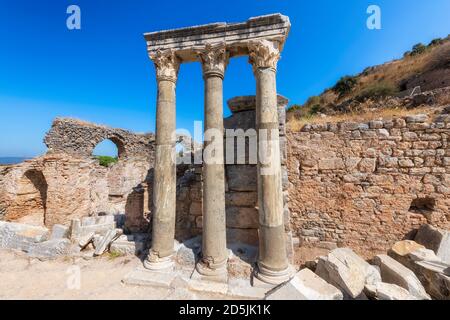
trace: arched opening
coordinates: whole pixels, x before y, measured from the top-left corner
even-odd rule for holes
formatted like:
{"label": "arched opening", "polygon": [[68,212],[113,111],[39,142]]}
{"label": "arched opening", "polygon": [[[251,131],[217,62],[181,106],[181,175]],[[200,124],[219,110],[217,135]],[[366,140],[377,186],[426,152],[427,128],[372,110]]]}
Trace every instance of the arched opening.
{"label": "arched opening", "polygon": [[113,138],[109,138],[104,140],[97,144],[92,153],[92,156],[98,160],[100,165],[105,167],[109,167],[117,163],[119,159],[123,153],[123,147],[122,143],[118,140]]}
{"label": "arched opening", "polygon": [[26,171],[18,183],[18,188],[14,204],[8,212],[7,218],[8,220],[40,226],[45,225],[45,220],[47,201],[47,192],[48,186],[45,177],[41,171],[35,169],[31,169]]}

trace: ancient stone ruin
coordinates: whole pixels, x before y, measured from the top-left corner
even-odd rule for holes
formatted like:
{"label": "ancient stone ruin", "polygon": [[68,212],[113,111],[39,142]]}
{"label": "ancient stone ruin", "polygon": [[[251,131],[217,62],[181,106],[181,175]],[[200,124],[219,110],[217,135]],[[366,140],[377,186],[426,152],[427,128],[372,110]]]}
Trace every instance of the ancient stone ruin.
{"label": "ancient stone ruin", "polygon": [[[358,298],[362,297],[408,299],[449,298],[450,282],[448,271],[450,244],[450,188],[449,113],[445,110],[438,116],[424,114],[358,123],[346,122],[305,125],[300,132],[290,131],[286,124],[287,98],[277,94],[276,79],[277,64],[290,28],[289,18],[277,14],[248,19],[245,23],[221,23],[145,34],[148,52],[156,68],[158,92],[156,134],[139,134],[67,118],[56,118],[44,140],[48,150],[46,154],[20,164],[0,167],[0,246],[23,250],[37,257],[52,257],[64,254],[86,254],[97,257],[108,251],[145,256],[144,267],[128,275],[124,281],[130,284],[170,285],[179,272],[187,272],[194,290],[207,290],[244,297],[327,299]],[[206,139],[204,144],[182,135],[175,135],[176,85],[180,63],[201,62],[205,84],[205,133],[212,129],[220,133],[209,161],[195,162],[195,158],[214,143]],[[227,101],[232,116],[223,119],[223,83],[229,58],[247,55],[255,76],[256,96],[238,96]],[[328,254],[316,260],[311,267],[294,274],[295,252],[300,248],[319,248],[329,250]],[[118,148],[118,162],[108,167],[101,166],[92,153],[95,147],[104,140],[111,140]],[[250,149],[265,139],[270,160],[264,163],[259,156],[252,160]],[[256,291],[245,291],[230,270],[239,270]],[[177,146],[181,146],[188,163],[175,163]],[[267,137],[261,136],[261,129],[271,132]],[[239,142],[246,152],[239,152]]]}

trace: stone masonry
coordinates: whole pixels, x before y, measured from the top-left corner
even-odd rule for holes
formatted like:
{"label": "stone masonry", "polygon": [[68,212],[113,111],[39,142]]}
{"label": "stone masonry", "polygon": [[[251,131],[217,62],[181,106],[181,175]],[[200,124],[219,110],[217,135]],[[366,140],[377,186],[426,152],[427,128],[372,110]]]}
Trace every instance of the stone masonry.
{"label": "stone masonry", "polygon": [[354,249],[364,256],[371,256],[375,253],[382,253],[398,240],[413,237],[415,230],[426,222],[446,229],[450,228],[450,151],[448,143],[450,126],[449,115],[443,114],[432,121],[427,115],[417,115],[383,121],[375,120],[365,123],[312,124],[305,126],[301,132],[288,132],[289,207],[292,213],[291,224],[302,245],[329,248],[347,246]]}

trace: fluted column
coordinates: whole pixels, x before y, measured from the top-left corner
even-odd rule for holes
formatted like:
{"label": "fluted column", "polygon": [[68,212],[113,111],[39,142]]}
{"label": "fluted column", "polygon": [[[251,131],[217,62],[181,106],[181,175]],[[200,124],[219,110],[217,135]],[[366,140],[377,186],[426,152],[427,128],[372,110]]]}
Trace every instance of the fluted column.
{"label": "fluted column", "polygon": [[279,126],[277,108],[276,68],[280,55],[277,43],[264,40],[252,41],[249,45],[249,61],[252,65],[256,81],[256,126],[258,134],[258,195],[259,217],[259,252],[255,277],[264,282],[271,284],[278,284],[290,279],[290,270],[287,257],[285,241],[285,233],[283,219],[283,206],[280,153],[279,144]]}
{"label": "fluted column", "polygon": [[175,223],[176,207],[176,174],[175,151],[176,136],[175,133],[176,116],[175,90],[180,61],[170,49],[165,51],[160,51],[150,56],[155,65],[157,75],[158,89],[156,123],[156,148],[154,170],[153,195],[152,230],[152,246],[148,256],[144,264],[146,268],[153,270],[159,270],[169,268],[173,265],[172,257],[174,249]]}
{"label": "fluted column", "polygon": [[207,45],[205,49],[197,52],[202,65],[205,84],[205,107],[204,141],[203,178],[203,223],[202,258],[196,269],[201,275],[216,275],[226,273],[228,254],[226,243],[225,190],[224,165],[223,126],[223,82],[224,74],[228,61],[228,56],[224,43],[215,46]]}

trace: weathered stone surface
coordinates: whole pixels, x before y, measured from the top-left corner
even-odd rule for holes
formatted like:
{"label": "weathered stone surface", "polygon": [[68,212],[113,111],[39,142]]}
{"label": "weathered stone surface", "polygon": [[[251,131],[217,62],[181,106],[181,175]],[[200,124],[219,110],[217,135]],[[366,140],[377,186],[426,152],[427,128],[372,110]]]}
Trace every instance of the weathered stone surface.
{"label": "weathered stone surface", "polygon": [[123,255],[135,255],[139,256],[142,252],[143,253],[146,247],[146,243],[142,241],[133,241],[121,240],[117,239],[119,240],[113,241],[110,245],[109,252],[118,254]]}
{"label": "weathered stone surface", "polygon": [[258,216],[258,212],[256,208],[238,207],[227,207],[226,212],[226,223],[227,227],[231,228],[252,229],[257,229],[259,225]]}
{"label": "weathered stone surface", "polygon": [[376,284],[368,285],[365,286],[365,292],[368,297],[378,300],[418,300],[418,298],[412,295],[405,289],[399,286],[394,284],[381,282],[377,282]]}
{"label": "weathered stone surface", "polygon": [[0,221],[0,230],[6,228],[13,232],[15,235],[28,238],[35,242],[40,242],[48,239],[49,235],[49,231],[47,228],[28,225],[26,224],[21,224],[17,223]]}
{"label": "weathered stone surface", "polygon": [[407,290],[412,295],[420,299],[430,300],[430,297],[426,292],[420,281],[414,273],[414,272],[404,266],[400,263],[390,257],[386,255],[379,255],[374,258],[374,262],[380,269],[383,282],[388,283],[395,284]]}
{"label": "weathered stone surface", "polygon": [[95,234],[96,233],[92,232],[80,238],[78,242],[79,247],[83,249],[84,248],[90,243],[93,241]]}
{"label": "weathered stone surface", "polygon": [[[433,251],[425,249],[424,247],[418,244],[413,245],[411,241],[408,244],[409,250],[399,250],[398,248],[405,249],[404,245],[395,245],[396,249],[392,249],[388,253],[391,257],[399,262],[409,269],[413,271],[424,287],[426,291],[432,298],[444,300],[450,299],[450,275],[449,271],[450,265],[442,262],[439,257],[435,256]],[[431,260],[420,260],[423,259],[428,259],[431,258]]]}
{"label": "weathered stone surface", "polygon": [[352,298],[357,298],[363,291],[366,283],[372,284],[381,281],[381,277],[377,274],[377,270],[363,259],[354,253],[351,249],[345,248],[339,248],[330,252],[327,257],[320,257],[316,270],[316,274],[329,283],[339,288]]}
{"label": "weathered stone surface", "polygon": [[[444,230],[450,230],[448,187],[448,165],[445,161],[445,150],[448,143],[448,130],[430,116],[419,115],[410,117],[407,124],[404,117],[390,120],[376,120],[366,123],[347,122],[324,124],[310,124],[295,132],[291,130],[287,131],[288,149],[287,165],[289,180],[289,208],[292,213],[290,224],[292,230],[300,235],[300,242],[306,246],[312,246],[320,242],[338,242],[340,247],[350,247],[365,258],[372,258],[375,254],[385,253],[395,243],[422,225],[427,223]],[[445,95],[450,91],[446,88]]]}
{"label": "weathered stone surface", "polygon": [[256,191],[257,177],[256,166],[246,165],[226,165],[226,174],[228,186],[229,189],[235,191]]}
{"label": "weathered stone surface", "polygon": [[52,228],[52,232],[50,238],[52,240],[57,239],[61,239],[68,238],[70,235],[70,228],[66,226],[57,224],[54,224]]}
{"label": "weathered stone surface", "polygon": [[270,291],[266,297],[266,300],[342,300],[343,298],[342,292],[335,287],[329,284],[321,278],[308,269],[303,269],[294,276],[289,282],[285,283]]}
{"label": "weathered stone surface", "polygon": [[115,229],[111,230],[109,230],[102,238],[99,243],[98,246],[96,246],[94,255],[99,256],[97,255],[102,255],[111,243],[117,236],[118,235],[118,231]]}
{"label": "weathered stone surface", "polygon": [[433,250],[436,254],[439,257],[445,262],[450,263],[450,232],[448,231],[439,229],[427,224],[425,224],[419,228],[415,240],[417,243],[421,244],[427,248]]}
{"label": "weathered stone surface", "polygon": [[71,244],[70,240],[66,239],[54,239],[46,241],[39,243],[33,244],[30,248],[28,252],[29,256],[39,258],[46,258],[50,259],[69,254],[70,252],[70,248]]}

